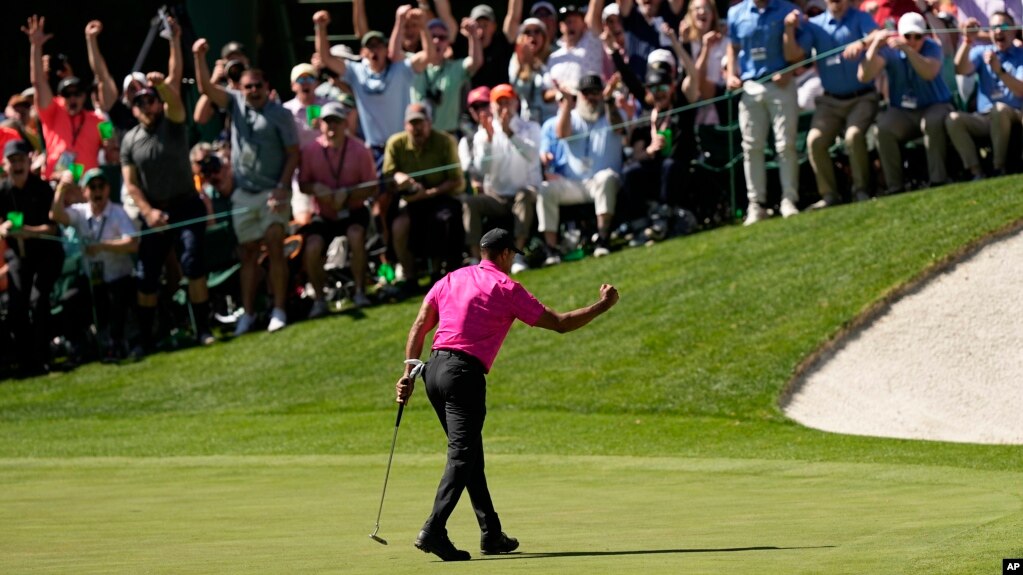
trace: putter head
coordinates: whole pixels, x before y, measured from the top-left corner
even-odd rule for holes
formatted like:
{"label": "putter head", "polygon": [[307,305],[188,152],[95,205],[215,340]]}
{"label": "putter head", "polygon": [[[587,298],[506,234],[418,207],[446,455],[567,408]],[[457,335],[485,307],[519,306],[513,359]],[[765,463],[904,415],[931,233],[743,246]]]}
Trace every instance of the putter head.
{"label": "putter head", "polygon": [[380,537],[374,532],[369,535],[369,537],[375,541],[384,545],[388,544],[386,540],[381,537]]}

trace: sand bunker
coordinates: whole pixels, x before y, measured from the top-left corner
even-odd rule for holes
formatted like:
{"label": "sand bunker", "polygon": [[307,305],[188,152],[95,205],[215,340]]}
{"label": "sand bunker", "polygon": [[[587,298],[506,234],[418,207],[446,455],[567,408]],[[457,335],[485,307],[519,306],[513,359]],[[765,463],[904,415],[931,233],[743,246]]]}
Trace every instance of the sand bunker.
{"label": "sand bunker", "polygon": [[1023,231],[1019,231],[984,247],[891,304],[878,317],[855,330],[817,360],[796,382],[782,407],[787,416],[807,426],[831,432],[887,437],[995,444],[1023,444]]}

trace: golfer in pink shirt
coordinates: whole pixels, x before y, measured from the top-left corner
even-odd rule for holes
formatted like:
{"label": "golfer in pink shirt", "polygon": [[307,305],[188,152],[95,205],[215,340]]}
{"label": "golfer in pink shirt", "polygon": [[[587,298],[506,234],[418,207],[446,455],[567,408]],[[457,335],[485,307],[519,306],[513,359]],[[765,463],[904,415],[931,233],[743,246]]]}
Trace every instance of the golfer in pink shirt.
{"label": "golfer in pink shirt", "polygon": [[[438,487],[433,510],[414,543],[418,549],[435,554],[445,561],[470,560],[470,553],[456,548],[447,536],[446,524],[464,489],[468,491],[481,531],[481,554],[508,553],[518,548],[519,542],[505,534],[493,505],[485,477],[482,432],[486,411],[486,376],[514,320],[518,319],[529,325],[563,333],[579,329],[612,307],[618,300],[618,291],[608,283],[600,287],[600,299],[592,305],[565,313],[559,313],[544,305],[508,275],[518,250],[512,234],[500,228],[484,234],[480,242],[482,261],[478,265],[459,269],[447,275],[435,284],[426,297],[410,330],[406,346],[406,358],[420,358],[426,334],[436,327],[432,351],[423,373],[427,394],[448,437],[447,465]],[[404,404],[411,395],[414,386],[409,376],[412,366],[408,366],[396,386],[398,402]]]}

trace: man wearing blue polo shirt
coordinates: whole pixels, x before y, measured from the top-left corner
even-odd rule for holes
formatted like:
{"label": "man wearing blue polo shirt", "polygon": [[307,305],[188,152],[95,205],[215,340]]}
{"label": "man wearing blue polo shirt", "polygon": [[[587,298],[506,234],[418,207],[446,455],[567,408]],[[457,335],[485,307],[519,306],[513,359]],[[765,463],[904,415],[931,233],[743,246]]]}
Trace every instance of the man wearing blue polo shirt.
{"label": "man wearing blue polo shirt", "polygon": [[[786,15],[799,8],[786,0],[744,0],[728,10],[728,35],[731,40],[727,47],[728,75],[726,83],[729,90],[744,89],[739,105],[739,118],[744,158],[744,169],[749,205],[744,225],[751,225],[768,217],[765,146],[769,131],[773,126],[782,190],[781,213],[785,218],[798,214],[798,160],[795,148],[799,113],[796,88],[791,72],[779,73],[789,64],[785,56],[783,35],[795,32],[786,28],[784,22]],[[797,41],[806,49],[808,35],[800,31]]]}
{"label": "man wearing blue polo shirt", "polygon": [[[807,142],[821,200],[809,207],[813,209],[824,208],[840,202],[833,164],[829,149],[842,129],[852,173],[854,200],[867,200],[870,170],[866,140],[866,134],[878,111],[878,95],[872,83],[860,82],[857,78],[857,69],[868,44],[868,36],[878,28],[870,15],[850,6],[850,0],[828,0],[827,11],[812,18],[807,22],[801,22],[798,13],[791,13],[786,18],[786,27],[804,29],[810,36],[810,44],[817,55],[829,54],[816,62],[825,93],[818,97]],[[795,41],[795,34],[786,34],[786,56],[791,60],[802,60],[807,56]]]}
{"label": "man wearing blue polo shirt", "polygon": [[904,187],[902,158],[900,144],[923,135],[927,158],[930,184],[942,185],[948,181],[945,163],[946,143],[945,119],[952,110],[951,94],[940,74],[943,56],[940,44],[925,36],[926,26],[922,15],[908,12],[899,19],[897,34],[878,34],[874,36],[864,60],[859,64],[858,77],[863,82],[872,82],[882,69],[887,71],[889,86],[889,108],[877,118],[878,150],[889,194],[901,192]]}
{"label": "man wearing blue polo shirt", "polygon": [[977,112],[971,113],[953,111],[944,123],[949,136],[963,161],[964,166],[971,171],[975,180],[984,177],[973,138],[990,135],[993,151],[993,168],[996,176],[1004,174],[1012,124],[1020,122],[1023,99],[1023,48],[1013,45],[1013,18],[1004,12],[996,12],[990,17],[992,44],[974,45],[979,29],[978,21],[970,19],[963,26],[962,42],[955,56],[956,74],[967,76],[977,73],[979,77],[979,88],[977,94]]}

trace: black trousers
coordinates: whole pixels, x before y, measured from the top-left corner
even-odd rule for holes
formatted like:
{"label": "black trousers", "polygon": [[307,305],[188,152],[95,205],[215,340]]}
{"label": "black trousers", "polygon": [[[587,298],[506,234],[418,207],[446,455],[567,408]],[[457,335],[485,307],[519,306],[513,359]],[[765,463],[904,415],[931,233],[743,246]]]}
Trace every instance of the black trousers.
{"label": "black trousers", "polygon": [[486,380],[483,366],[479,361],[466,354],[441,350],[434,350],[424,370],[424,380],[428,397],[436,412],[448,439],[447,463],[437,491],[432,513],[422,529],[437,536],[447,536],[446,523],[458,502],[464,488],[468,492],[483,538],[496,537],[501,533],[501,524],[492,502],[486,479],[482,433],[486,412]]}
{"label": "black trousers", "polygon": [[9,267],[9,319],[19,365],[24,370],[38,367],[49,361],[50,320],[51,314],[50,299],[54,286],[62,271],[64,252],[60,243],[39,239],[25,240],[27,255],[22,258],[12,246],[17,244],[17,239],[10,239],[6,256]]}

